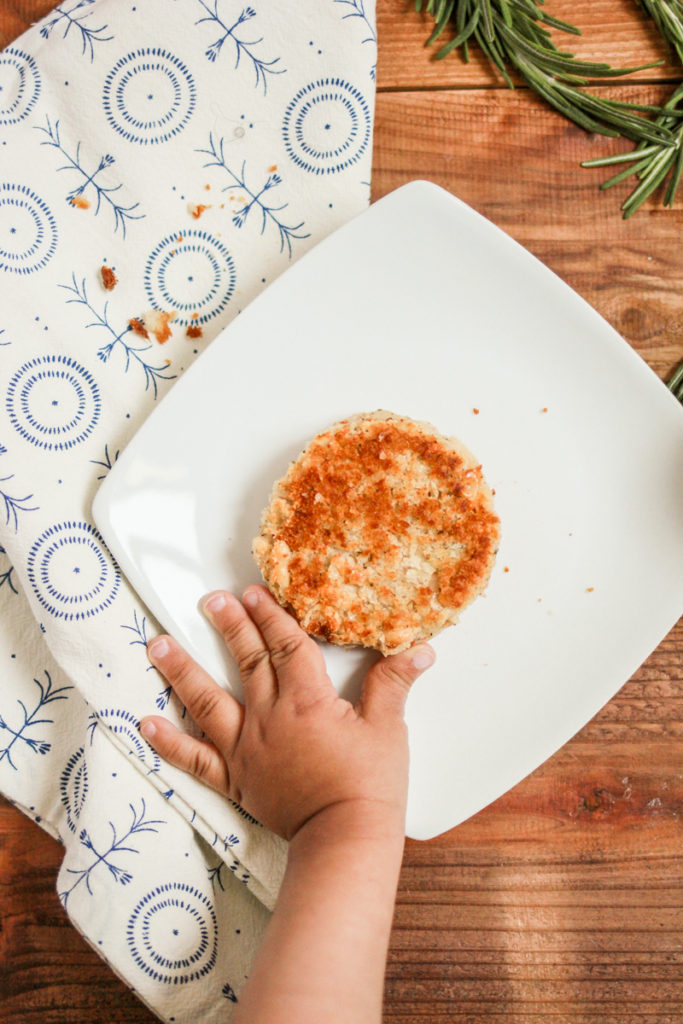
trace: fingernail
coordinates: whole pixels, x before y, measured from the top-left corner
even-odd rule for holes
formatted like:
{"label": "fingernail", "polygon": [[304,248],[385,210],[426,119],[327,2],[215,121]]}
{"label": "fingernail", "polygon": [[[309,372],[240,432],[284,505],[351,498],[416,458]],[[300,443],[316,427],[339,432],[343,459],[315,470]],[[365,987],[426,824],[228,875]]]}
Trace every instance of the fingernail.
{"label": "fingernail", "polygon": [[168,642],[164,637],[160,637],[151,641],[147,648],[148,653],[153,657],[157,659],[163,658],[170,651],[170,646]]}
{"label": "fingernail", "polygon": [[416,650],[412,657],[412,664],[415,669],[419,670],[423,670],[431,666],[435,659],[435,653],[430,647],[421,647]]}
{"label": "fingernail", "polygon": [[226,602],[225,596],[222,593],[219,592],[212,594],[205,600],[203,605],[204,611],[210,615],[217,613],[219,611],[225,606]]}
{"label": "fingernail", "polygon": [[142,723],[141,723],[139,731],[144,738],[149,740],[153,738],[157,731],[156,725],[151,721],[147,721]]}
{"label": "fingernail", "polygon": [[258,604],[260,597],[258,589],[247,589],[243,595],[243,603],[249,607],[254,608]]}

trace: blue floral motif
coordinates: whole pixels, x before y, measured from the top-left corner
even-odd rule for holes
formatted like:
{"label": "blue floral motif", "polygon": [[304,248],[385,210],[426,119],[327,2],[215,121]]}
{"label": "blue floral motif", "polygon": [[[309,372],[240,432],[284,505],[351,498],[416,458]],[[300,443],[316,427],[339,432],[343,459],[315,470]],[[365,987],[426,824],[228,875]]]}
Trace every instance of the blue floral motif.
{"label": "blue floral motif", "polygon": [[248,196],[241,208],[235,212],[232,219],[235,226],[239,228],[244,226],[252,210],[260,212],[261,216],[260,233],[263,234],[268,224],[272,225],[278,230],[281,253],[287,245],[288,255],[292,257],[292,240],[310,238],[310,233],[299,233],[304,224],[303,220],[295,225],[287,225],[280,219],[279,214],[289,204],[285,203],[278,206],[271,205],[263,197],[270,191],[283,183],[279,174],[270,171],[264,183],[260,188],[250,189],[245,182],[246,161],[244,161],[239,175],[227,165],[224,153],[224,138],[214,140],[213,133],[209,135],[209,148],[196,150],[210,158],[203,167],[220,167],[229,177],[231,183],[223,188],[222,192],[237,188]]}
{"label": "blue floral motif", "polygon": [[107,76],[103,91],[103,105],[105,114],[112,128],[128,141],[137,145],[151,145],[163,143],[184,129],[194,112],[196,104],[196,89],[193,77],[183,62],[167,50],[148,47],[131,52],[119,59]]}
{"label": "blue floral motif", "polygon": [[235,69],[239,67],[240,60],[243,56],[252,64],[256,78],[255,85],[263,84],[264,96],[267,91],[267,75],[272,74],[283,74],[286,69],[278,69],[274,66],[279,63],[280,58],[268,61],[263,60],[254,53],[252,48],[263,42],[262,38],[246,41],[239,33],[241,26],[256,17],[256,11],[250,6],[243,8],[235,21],[230,26],[219,16],[220,0],[198,0],[201,7],[206,11],[206,15],[198,20],[197,24],[214,23],[221,34],[208,48],[205,55],[211,61],[215,63],[224,45],[229,38],[235,46]]}
{"label": "blue floral motif", "polygon": [[11,272],[24,275],[40,270],[47,264],[56,251],[58,238],[56,221],[46,203],[25,185],[6,182],[0,185],[0,272]]}
{"label": "blue floral motif", "polygon": [[[6,584],[7,584],[10,590],[14,595],[18,595],[18,589],[14,584],[13,577],[14,567],[11,565],[6,569],[0,572],[0,588]],[[6,551],[4,547],[0,546],[0,555],[6,555]]]}
{"label": "blue floral motif", "polygon": [[97,0],[77,0],[68,10],[66,2],[52,12],[50,19],[45,21],[40,30],[40,34],[46,40],[57,27],[64,29],[62,38],[66,39],[72,32],[75,37],[80,37],[82,55],[88,55],[92,63],[94,59],[94,48],[96,43],[111,41],[115,37],[102,35],[108,28],[107,24],[94,28],[87,22],[94,11],[86,9],[95,4]]}
{"label": "blue floral motif", "polygon": [[286,151],[296,165],[315,175],[336,173],[346,169],[358,161],[371,144],[372,120],[369,106],[363,94],[355,87],[339,78],[324,78],[305,86],[294,97],[286,108],[282,130]]}
{"label": "blue floral motif", "polygon": [[119,589],[120,575],[98,531],[86,521],[65,521],[52,526],[41,534],[31,547],[27,561],[28,580],[37,599],[43,608],[56,618],[70,621],[83,620],[96,615],[112,604]]}
{"label": "blue floral motif", "polygon": [[122,624],[121,628],[133,633],[136,638],[129,641],[129,645],[140,645],[146,648],[148,642],[147,633],[147,621],[146,616],[142,616],[141,620],[138,620],[137,610],[134,608],[133,625]]}
{"label": "blue floral motif", "polygon": [[76,171],[82,180],[66,197],[66,202],[76,206],[81,196],[89,204],[84,194],[91,185],[95,201],[95,216],[99,213],[103,201],[108,205],[114,215],[114,231],[120,227],[125,238],[127,221],[144,219],[145,214],[133,213],[139,206],[138,202],[125,206],[111,197],[123,187],[121,184],[106,186],[96,179],[115,163],[115,159],[110,153],[100,157],[97,167],[91,171],[86,170],[81,164],[81,141],[77,143],[76,151],[73,155],[66,150],[60,138],[60,123],[58,119],[53,125],[46,115],[46,126],[36,126],[36,129],[48,137],[40,144],[55,147],[68,160],[66,164],[58,168],[59,171]]}
{"label": "blue floral motif", "polygon": [[[227,867],[232,873],[235,878],[245,884],[250,880],[250,874],[243,866],[240,861],[233,857],[232,861],[228,864],[225,860],[221,859],[214,867],[208,869],[209,880],[214,891],[217,884],[221,891],[225,891],[222,875],[223,869]],[[225,845],[225,851],[230,849],[239,842],[237,836],[230,836],[234,843]],[[216,843],[214,840],[213,847]]]}
{"label": "blue floral motif", "polygon": [[172,694],[172,687],[168,686],[157,694],[155,701],[157,708],[162,711],[166,710]]}
{"label": "blue floral motif", "polygon": [[6,398],[6,408],[11,424],[21,437],[37,447],[49,451],[64,451],[84,441],[94,430],[101,412],[100,392],[92,375],[69,355],[43,355],[27,362],[11,377]]}
{"label": "blue floral motif", "polygon": [[[139,621],[138,614],[134,608],[133,625],[122,624],[121,628],[134,634],[135,638],[129,641],[129,646],[140,645],[146,650],[149,639],[147,636],[147,618],[143,615]],[[153,671],[155,666],[148,664],[145,671]]]}
{"label": "blue floral motif", "polygon": [[22,121],[34,107],[39,97],[41,89],[41,78],[36,61],[22,50],[14,47],[9,47],[0,53],[0,126],[9,126]]}
{"label": "blue floral motif", "polygon": [[205,976],[215,967],[217,959],[218,927],[213,903],[204,893],[186,883],[170,882],[152,889],[134,908],[127,925],[127,940],[132,959],[146,975],[158,982],[171,985],[181,985]]}
{"label": "blue floral motif", "polygon": [[88,792],[88,774],[84,748],[80,747],[69,759],[60,776],[59,788],[61,801],[66,811],[67,826],[71,832],[75,832]]}
{"label": "blue floral motif", "polygon": [[128,753],[137,757],[146,764],[151,764],[150,772],[157,772],[161,766],[161,760],[154,750],[144,742],[139,732],[139,719],[129,711],[123,708],[112,707],[99,709],[97,713],[90,716],[90,743],[92,744],[98,726],[102,725],[118,736],[123,744],[128,746]]}
{"label": "blue floral motif", "polygon": [[236,274],[233,258],[225,245],[206,231],[195,229],[182,229],[163,238],[152,251],[147,261],[144,276],[145,291],[154,309],[174,309],[178,314],[174,322],[183,325],[205,323],[220,314],[228,304],[235,290]]}
{"label": "blue floral motif", "polygon": [[106,471],[98,476],[96,480],[100,480],[104,479],[113,466],[113,465],[118,459],[120,451],[117,449],[112,459],[108,449],[108,444],[105,444],[104,455],[104,460],[88,460],[93,464],[101,467]]}
{"label": "blue floral motif", "polygon": [[[4,507],[5,517],[5,526],[12,524],[15,532],[18,530],[18,520],[20,512],[29,512],[38,510],[38,506],[30,506],[25,503],[33,499],[33,493],[22,497],[16,497],[10,494],[8,489],[0,488],[0,498]],[[14,478],[14,473],[0,479],[0,484],[6,483]]]}
{"label": "blue floral motif", "polygon": [[4,717],[0,714],[0,738],[6,733],[11,737],[4,748],[0,749],[0,765],[5,759],[13,770],[19,770],[12,756],[15,743],[39,755],[46,755],[51,749],[51,743],[43,739],[37,739],[26,734],[36,726],[53,723],[53,718],[37,718],[38,713],[49,704],[59,700],[69,699],[65,696],[65,692],[74,688],[70,686],[53,688],[50,673],[44,669],[46,680],[45,686],[37,679],[33,679],[40,692],[40,696],[34,709],[29,713],[23,701],[16,699],[23,716],[23,721],[16,728],[12,727]]}
{"label": "blue floral motif", "polygon": [[[365,11],[364,0],[332,0],[336,4],[341,4],[347,10],[342,19],[358,18],[365,24],[366,37],[362,40],[362,44],[371,43],[376,51],[377,41],[377,36],[374,23]],[[376,63],[374,63],[371,69],[370,75],[374,82],[376,78]]]}
{"label": "blue floral motif", "polygon": [[236,994],[229,982],[226,982],[222,989],[222,994],[225,998],[234,1003],[238,1003],[238,999]]}
{"label": "blue floral motif", "polygon": [[227,835],[223,837],[219,837],[218,833],[214,833],[214,838],[211,844],[214,847],[222,843],[224,852],[232,851],[235,846],[239,844],[240,841],[238,836],[233,833]]}
{"label": "blue floral motif", "polygon": [[145,375],[145,390],[152,386],[155,400],[158,395],[158,381],[175,379],[175,375],[167,373],[167,363],[162,366],[154,366],[142,356],[152,348],[152,344],[133,345],[127,342],[126,337],[131,333],[131,326],[128,322],[121,331],[117,331],[109,322],[108,311],[109,302],[105,302],[102,314],[97,312],[88,299],[84,277],[79,285],[74,272],[71,284],[58,286],[74,296],[66,300],[68,304],[77,303],[83,305],[95,319],[85,327],[89,328],[101,328],[106,332],[110,340],[97,351],[97,357],[106,363],[116,349],[122,349],[125,354],[124,372],[128,372],[131,363],[140,367]]}
{"label": "blue floral motif", "polygon": [[166,824],[163,820],[147,818],[145,800],[141,797],[141,810],[136,810],[133,804],[129,804],[132,815],[132,823],[120,837],[113,822],[109,821],[112,837],[106,849],[98,849],[88,830],[84,828],[79,835],[80,843],[90,855],[90,863],[83,869],[67,869],[67,873],[75,876],[74,884],[58,893],[62,903],[66,908],[70,894],[84,881],[88,893],[92,896],[91,879],[97,867],[106,866],[112,879],[122,885],[127,885],[134,879],[130,870],[124,870],[118,862],[122,854],[139,854],[140,850],[132,846],[124,844],[143,833],[158,833],[158,826]]}

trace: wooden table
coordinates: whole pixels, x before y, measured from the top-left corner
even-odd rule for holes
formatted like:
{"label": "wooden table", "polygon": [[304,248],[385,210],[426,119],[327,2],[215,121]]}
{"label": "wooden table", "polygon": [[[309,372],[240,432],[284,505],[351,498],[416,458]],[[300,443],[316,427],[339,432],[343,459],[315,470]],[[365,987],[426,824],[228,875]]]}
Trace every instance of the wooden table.
{"label": "wooden table", "polygon": [[[530,777],[466,823],[430,843],[407,843],[387,972],[385,1024],[436,1022],[535,1024],[670,1024],[683,1021],[683,626],[680,622],[620,692],[578,735]],[[532,251],[592,304],[663,377],[683,355],[683,195],[672,212],[651,201],[632,221],[621,220],[617,202],[630,191],[600,193],[601,172],[580,170],[579,161],[622,148],[622,144],[585,134],[537,101],[526,88],[506,89],[476,55],[468,66],[456,55],[438,64],[423,47],[430,20],[405,10],[404,0],[378,0],[379,56],[373,180],[374,200],[412,178],[429,177],[472,205]],[[53,889],[61,848],[11,806],[0,804],[0,1018],[6,1024],[141,1023],[156,1019],[138,1003],[68,924]],[[584,28],[584,36],[566,45],[582,56],[628,66],[664,56],[664,65],[635,75],[629,85],[605,85],[611,95],[642,101],[663,100],[681,78],[681,69],[667,57],[657,33],[632,0],[547,0],[547,10]],[[49,0],[1,0],[0,46],[8,43],[54,4]]]}

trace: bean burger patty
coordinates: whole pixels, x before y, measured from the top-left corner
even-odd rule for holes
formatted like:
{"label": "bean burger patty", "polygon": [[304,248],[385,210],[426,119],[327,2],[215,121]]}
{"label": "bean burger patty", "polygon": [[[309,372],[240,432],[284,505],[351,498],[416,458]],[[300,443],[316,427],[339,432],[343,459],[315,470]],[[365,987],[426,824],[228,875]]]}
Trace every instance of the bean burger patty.
{"label": "bean burger patty", "polygon": [[486,588],[499,543],[500,525],[481,466],[469,450],[456,439],[439,435],[431,425],[382,410],[345,418],[314,438],[274,487],[252,550],[265,582],[279,603],[290,610],[307,633],[336,644],[375,648],[385,654],[399,652],[457,622],[460,612]]}

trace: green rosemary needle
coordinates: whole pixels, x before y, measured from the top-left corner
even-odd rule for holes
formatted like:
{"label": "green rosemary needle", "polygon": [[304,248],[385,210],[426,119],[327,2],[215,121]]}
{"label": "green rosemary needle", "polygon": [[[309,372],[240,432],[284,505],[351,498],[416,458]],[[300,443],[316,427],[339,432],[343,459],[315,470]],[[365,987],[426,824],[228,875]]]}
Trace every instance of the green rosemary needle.
{"label": "green rosemary needle", "polygon": [[[632,165],[603,183],[601,188],[606,189],[635,174],[639,182],[622,205],[623,218],[631,217],[649,196],[670,176],[663,198],[663,205],[669,207],[673,205],[683,170],[683,85],[680,85],[664,105],[655,123],[672,133],[673,144],[655,142],[651,145],[645,145],[641,140],[632,152],[617,154],[613,157],[583,162],[583,167],[603,167],[625,162]],[[670,50],[674,50],[683,64],[683,0],[638,0],[639,4],[651,17]]]}
{"label": "green rosemary needle", "polygon": [[683,362],[681,362],[675,370],[667,383],[668,387],[679,401],[683,402]]}
{"label": "green rosemary needle", "polygon": [[[554,28],[570,34],[581,34],[578,28],[551,16],[540,8],[544,0],[415,0],[415,9],[432,15],[436,23],[426,45],[435,42],[451,22],[457,34],[436,53],[439,60],[459,48],[465,60],[469,59],[469,41],[475,40],[490,62],[497,68],[508,85],[515,88],[508,69],[514,67],[532,89],[562,114],[584,129],[613,137],[624,136],[634,141],[673,146],[674,140],[667,124],[638,115],[662,113],[660,107],[614,100],[585,92],[580,88],[593,79],[615,78],[656,65],[650,64],[629,68],[616,69],[605,63],[580,60],[570,53],[560,50],[551,39],[550,29]],[[661,0],[668,5],[681,6],[680,0]],[[643,0],[654,4],[657,0]]]}
{"label": "green rosemary needle", "polygon": [[675,51],[681,63],[683,64],[683,0],[636,0],[653,20],[660,33],[667,43],[670,49]]}
{"label": "green rosemary needle", "polygon": [[586,168],[605,167],[628,162],[628,167],[601,184],[601,189],[607,189],[635,174],[639,182],[621,206],[624,218],[632,216],[649,196],[670,176],[663,198],[663,205],[669,207],[673,205],[683,171],[683,122],[680,117],[683,112],[683,84],[674,91],[656,122],[672,133],[674,145],[638,143],[633,151],[583,162],[581,166]]}

